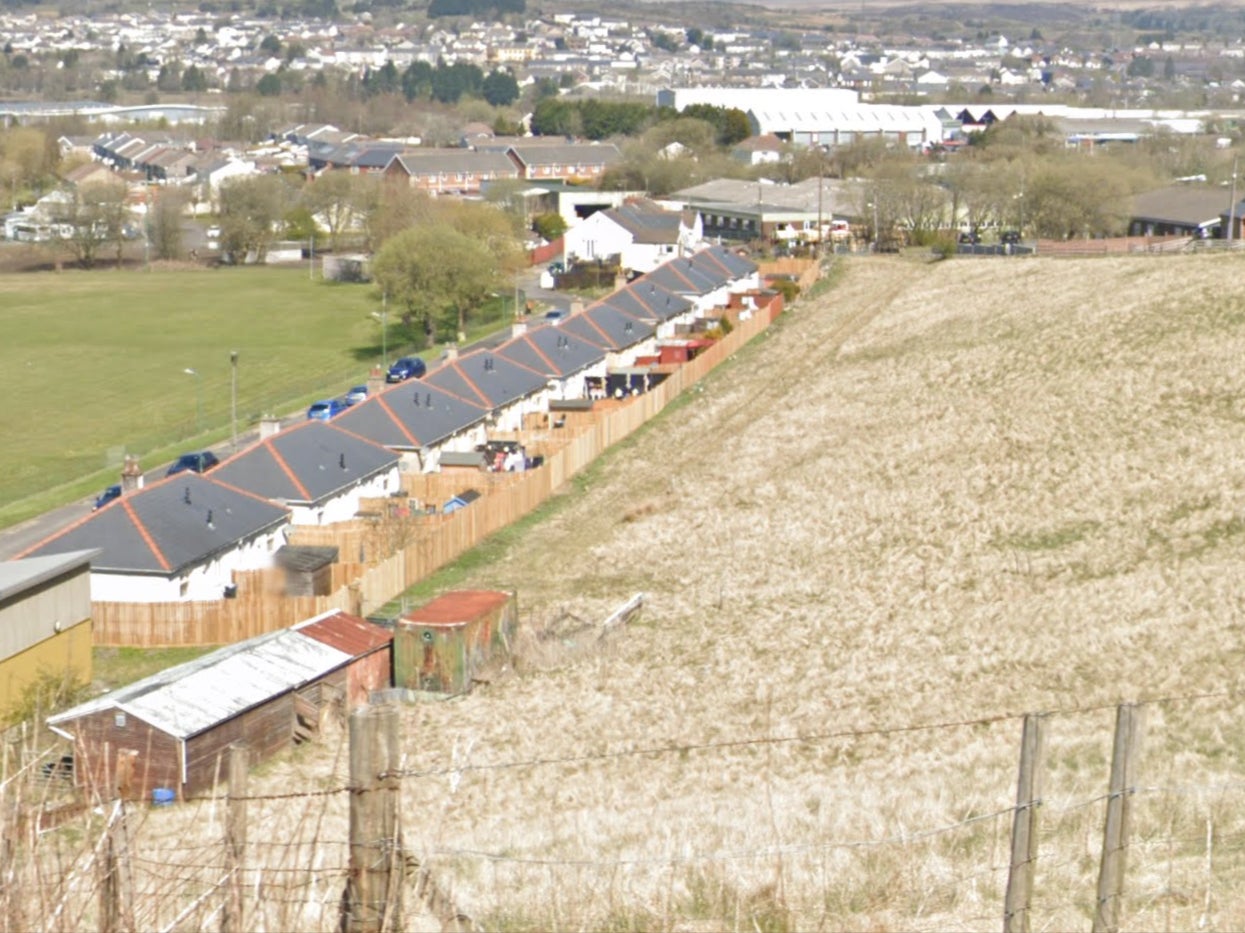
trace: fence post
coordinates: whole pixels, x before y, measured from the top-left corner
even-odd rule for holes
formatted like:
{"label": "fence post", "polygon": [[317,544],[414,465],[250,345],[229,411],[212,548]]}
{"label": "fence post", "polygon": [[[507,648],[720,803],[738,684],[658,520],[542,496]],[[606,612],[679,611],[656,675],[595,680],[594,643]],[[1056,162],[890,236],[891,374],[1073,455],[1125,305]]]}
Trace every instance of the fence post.
{"label": "fence post", "polygon": [[1028,933],[1030,926],[1030,907],[1034,876],[1038,854],[1038,809],[1041,804],[1043,758],[1044,754],[1046,717],[1041,714],[1028,714],[1024,716],[1016,800],[1011,839],[1011,859],[1005,900],[1004,933]]}
{"label": "fence post", "polygon": [[247,791],[249,758],[246,746],[241,743],[234,743],[229,747],[228,762],[228,805],[226,821],[226,854],[229,877],[222,927],[224,933],[242,933],[246,931],[243,876],[244,852],[247,840]]}
{"label": "fence post", "polygon": [[1093,933],[1118,933],[1120,902],[1122,898],[1127,848],[1130,840],[1131,796],[1134,792],[1140,745],[1141,709],[1134,704],[1121,704],[1117,709],[1113,754],[1095,913],[1092,927]]}
{"label": "fence post", "polygon": [[400,749],[399,712],[394,704],[378,707],[363,707],[350,714],[349,726],[350,805],[349,809],[350,855],[341,926],[343,933],[380,933],[398,928],[401,914],[401,891],[404,872],[397,814],[400,779],[398,774]]}
{"label": "fence post", "polygon": [[123,799],[114,799],[111,819],[105,830],[106,837],[101,865],[100,894],[100,933],[124,933],[135,929],[133,911],[129,856],[126,805]]}

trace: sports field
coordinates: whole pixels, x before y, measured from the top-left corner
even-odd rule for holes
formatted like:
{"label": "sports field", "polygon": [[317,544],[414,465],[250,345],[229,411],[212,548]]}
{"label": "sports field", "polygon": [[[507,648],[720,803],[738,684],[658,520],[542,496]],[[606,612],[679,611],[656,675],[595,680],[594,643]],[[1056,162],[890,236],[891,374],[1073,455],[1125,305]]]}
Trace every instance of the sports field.
{"label": "sports field", "polygon": [[140,454],[144,468],[156,465],[155,457],[229,435],[231,406],[231,350],[239,351],[237,412],[240,431],[264,412],[282,413],[320,395],[337,394],[364,378],[372,361],[380,362],[380,327],[368,314],[379,306],[369,286],[332,284],[310,280],[305,269],[219,268],[142,271],[53,272],[0,276],[0,387],[3,446],[0,450],[0,526],[32,513],[31,495],[53,505],[50,489],[68,484],[59,497],[63,500],[109,482],[125,451]]}

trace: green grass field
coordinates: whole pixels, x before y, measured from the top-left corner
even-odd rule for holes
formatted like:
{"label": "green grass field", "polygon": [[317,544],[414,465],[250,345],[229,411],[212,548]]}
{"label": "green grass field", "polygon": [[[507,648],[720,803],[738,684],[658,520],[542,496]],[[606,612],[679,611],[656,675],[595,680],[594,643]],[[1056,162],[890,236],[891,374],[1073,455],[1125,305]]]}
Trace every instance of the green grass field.
{"label": "green grass field", "polygon": [[[224,269],[40,273],[0,277],[0,394],[6,399],[0,419],[4,442],[0,455],[0,527],[113,482],[124,452],[137,453],[146,469],[184,449],[229,437],[231,400],[230,350],[239,351],[237,416],[240,433],[264,412],[285,413],[315,398],[339,393],[364,379],[371,364],[381,360],[381,328],[368,315],[378,306],[371,286],[330,284],[309,279],[305,269]],[[391,327],[389,357],[399,349]]]}

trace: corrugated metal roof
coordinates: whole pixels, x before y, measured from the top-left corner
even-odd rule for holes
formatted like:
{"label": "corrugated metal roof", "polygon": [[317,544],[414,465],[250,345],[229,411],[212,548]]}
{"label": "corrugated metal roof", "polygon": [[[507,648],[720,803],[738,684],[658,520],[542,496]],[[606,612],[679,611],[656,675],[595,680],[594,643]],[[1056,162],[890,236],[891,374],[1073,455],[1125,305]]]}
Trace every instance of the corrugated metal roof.
{"label": "corrugated metal roof", "polygon": [[340,611],[336,611],[299,624],[293,628],[302,635],[314,639],[346,653],[355,659],[368,654],[392,642],[392,633],[386,629],[361,618]]}
{"label": "corrugated metal roof", "polygon": [[198,734],[276,696],[313,681],[351,661],[352,655],[293,630],[282,630],[227,647],[166,670],[49,718],[47,724],[54,727],[96,712],[114,709],[137,717],[176,738],[185,739]]}
{"label": "corrugated metal roof", "polygon": [[413,622],[428,625],[455,625],[480,617],[506,604],[513,597],[509,593],[498,591],[467,590],[449,592],[403,617],[403,621]]}

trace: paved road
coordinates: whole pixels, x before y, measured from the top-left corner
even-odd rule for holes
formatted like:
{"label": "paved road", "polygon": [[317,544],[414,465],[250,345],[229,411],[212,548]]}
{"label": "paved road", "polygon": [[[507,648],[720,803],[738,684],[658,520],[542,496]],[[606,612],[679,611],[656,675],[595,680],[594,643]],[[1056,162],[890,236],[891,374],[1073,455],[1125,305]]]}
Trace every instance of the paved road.
{"label": "paved road", "polygon": [[[23,523],[0,530],[0,559],[10,559],[91,513],[95,495],[44,513]],[[539,304],[568,311],[571,299],[568,295],[539,287],[539,269],[533,269],[519,276],[519,285],[527,299]],[[511,338],[510,328],[503,329],[464,348],[464,352],[482,348],[495,348]],[[163,477],[168,466],[165,462],[145,472],[145,483],[152,483]],[[258,440],[258,428],[239,434],[239,449],[243,449]],[[234,452],[229,441],[209,448],[223,460]],[[300,409],[281,418],[283,427],[300,422],[305,416]],[[439,363],[434,360],[430,365],[434,370]]]}

